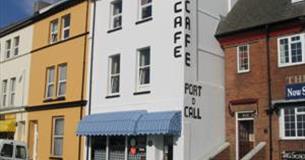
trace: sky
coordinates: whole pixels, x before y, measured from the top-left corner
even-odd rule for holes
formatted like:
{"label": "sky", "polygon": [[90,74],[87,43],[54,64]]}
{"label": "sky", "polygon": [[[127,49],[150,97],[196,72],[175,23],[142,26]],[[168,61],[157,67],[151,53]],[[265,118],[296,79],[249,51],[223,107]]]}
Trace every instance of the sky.
{"label": "sky", "polygon": [[[0,28],[4,27],[8,25],[26,18],[32,15],[33,14],[33,10],[32,10],[34,2],[38,0],[0,0]],[[53,3],[55,0],[43,0],[45,1]]]}

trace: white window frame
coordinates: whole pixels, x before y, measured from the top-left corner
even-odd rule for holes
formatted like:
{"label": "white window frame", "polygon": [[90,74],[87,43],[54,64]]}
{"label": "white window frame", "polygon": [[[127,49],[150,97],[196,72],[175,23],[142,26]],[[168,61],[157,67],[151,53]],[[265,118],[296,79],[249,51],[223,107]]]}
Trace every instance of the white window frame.
{"label": "white window frame", "polygon": [[[146,4],[142,5],[141,2],[143,0],[138,0],[139,5],[139,9],[138,13],[139,11],[138,15],[139,17],[138,18],[139,20],[143,20],[151,18],[153,14],[152,12],[153,4],[153,0],[150,2]],[[142,14],[144,9],[148,7],[151,6],[151,16],[150,17],[142,18]]]}
{"label": "white window frame", "polygon": [[[246,45],[241,45],[237,46],[237,72],[240,73],[246,73],[250,71],[250,45],[248,44],[244,44]],[[240,62],[240,53],[241,55],[240,48],[242,47],[247,47],[247,51],[248,63],[248,69],[244,70],[246,69],[241,69],[240,66],[241,65]]]}
{"label": "white window frame", "polygon": [[[117,29],[122,27],[122,23],[123,19],[122,15],[123,9],[123,0],[113,0],[112,2],[111,0],[110,7],[110,29]],[[121,12],[115,15],[114,14],[114,4],[119,2],[119,1],[121,2],[121,6],[122,6]],[[121,18],[121,25],[116,27],[114,27],[114,22],[116,18]]]}
{"label": "white window frame", "polygon": [[65,122],[65,120],[63,116],[59,116],[57,117],[53,117],[52,134],[52,150],[51,148],[52,154],[51,152],[52,156],[57,157],[61,157],[64,155],[55,155],[54,151],[55,145],[55,139],[58,138],[62,139],[63,143],[62,144],[62,149],[65,149],[63,148],[64,144],[64,127],[65,125],[63,124],[63,131],[62,130],[63,134],[61,135],[55,135],[56,125],[56,121],[59,120],[63,120],[63,122],[64,124]]}
{"label": "white window frame", "polygon": [[[71,18],[70,14],[66,14],[68,15],[64,15],[62,18],[62,22],[61,20],[62,24],[62,31],[61,36],[62,34],[62,40],[64,40],[70,38],[70,30],[71,22]],[[69,26],[65,26],[67,27],[63,26],[65,25],[65,18],[67,18],[68,16],[70,23],[69,21]],[[64,34],[66,30],[67,31],[69,32],[69,36],[67,37],[63,37],[66,35]]]}
{"label": "white window frame", "polygon": [[14,40],[13,53],[14,51],[13,56],[18,56],[19,54],[19,50],[20,38],[21,37],[18,36],[14,37]]}
{"label": "white window frame", "polygon": [[[281,37],[278,38],[277,44],[278,60],[278,67],[283,67],[292,66],[296,65],[305,64],[305,34],[303,33],[301,34],[297,34]],[[300,39],[302,50],[302,60],[301,62],[297,62],[293,63],[290,61],[292,61],[291,54],[291,38],[298,36],[300,37]],[[281,51],[280,41],[284,39],[287,39],[288,41],[288,46],[289,62],[287,63],[281,63],[281,55],[280,51]]]}
{"label": "white window frame", "polygon": [[[59,28],[59,23],[58,19],[54,19],[56,20],[52,20],[50,23],[50,37],[49,42],[50,44],[55,43],[59,41],[59,30],[58,32]],[[57,28],[54,32],[53,29],[52,30],[54,24],[57,24]],[[53,40],[53,35],[55,35],[56,33],[56,38],[57,36],[56,40]]]}
{"label": "white window frame", "polygon": [[[115,95],[119,95],[120,91],[120,82],[121,76],[120,78],[121,68],[121,55],[119,54],[116,54],[109,56],[108,61],[108,95],[111,96]],[[119,56],[120,61],[119,64],[119,73],[114,73],[116,74],[111,73],[112,69],[113,58],[117,56]],[[114,93],[112,93],[112,81],[111,81],[113,77],[117,77],[118,75],[119,79],[119,91]]]}
{"label": "white window frame", "polygon": [[7,79],[3,79],[5,80],[2,80],[1,91],[2,94],[1,95],[2,99],[1,97],[1,105],[2,107],[6,107],[8,102],[7,100],[8,98],[7,99],[8,95],[7,97],[8,84],[8,80]]}
{"label": "white window frame", "polygon": [[[11,106],[15,105],[16,95],[16,77],[14,77],[10,79],[10,83],[9,94],[9,105]],[[15,96],[14,97],[14,98],[11,97]]]}
{"label": "white window frame", "polygon": [[11,56],[12,40],[10,39],[9,39],[5,41],[5,50],[4,59],[9,59]]}
{"label": "white window frame", "polygon": [[[137,58],[136,63],[137,61],[136,72],[136,92],[148,91],[150,90],[151,80],[151,48],[152,47],[148,46],[146,47],[145,47],[137,49],[137,53],[136,58]],[[141,50],[145,50],[143,49],[149,49],[150,53],[149,51],[149,58],[150,60],[149,65],[141,66],[140,65],[140,58]],[[149,75],[150,79],[148,84],[139,84],[141,83],[140,76],[140,69],[144,69],[142,68],[149,68]]]}
{"label": "white window frame", "polygon": [[[65,63],[63,64],[58,65],[58,75],[57,90],[57,97],[65,97],[65,96],[67,92],[67,78],[68,73],[67,73],[68,71],[67,64]],[[61,74],[61,68],[64,68],[62,67],[66,67],[66,76],[65,74],[66,79],[62,79]],[[65,91],[64,94],[60,95],[59,90],[60,92],[60,87],[63,83],[64,84],[66,85],[65,87]]]}
{"label": "white window frame", "polygon": [[[45,95],[45,99],[52,99],[54,95],[55,85],[55,66],[50,66],[52,67],[48,67],[46,71],[46,84]],[[51,86],[53,86],[53,95],[52,95],[48,97],[48,90],[49,86],[53,85]],[[50,70],[53,70],[54,73],[52,74],[54,74],[53,79],[51,82],[49,82]]]}
{"label": "white window frame", "polygon": [[305,106],[295,106],[297,107],[293,107],[295,111],[295,136],[293,137],[285,136],[285,116],[284,109],[286,108],[281,108],[280,110],[279,127],[280,139],[285,140],[304,140],[305,138],[305,136],[298,136],[297,133],[298,129],[297,128],[297,115],[305,115],[305,112],[301,113],[296,110],[301,107],[305,107]]}

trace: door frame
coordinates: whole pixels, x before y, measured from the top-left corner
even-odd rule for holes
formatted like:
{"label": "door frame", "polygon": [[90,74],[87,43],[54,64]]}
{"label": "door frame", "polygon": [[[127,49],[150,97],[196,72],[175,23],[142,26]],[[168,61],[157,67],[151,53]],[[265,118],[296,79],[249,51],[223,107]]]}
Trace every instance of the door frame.
{"label": "door frame", "polygon": [[236,147],[236,153],[235,151],[236,156],[235,156],[236,158],[234,159],[239,160],[239,121],[253,121],[253,131],[255,135],[254,122],[255,117],[247,118],[238,118],[238,115],[242,113],[252,113],[255,111],[241,111],[239,112],[235,112],[235,129],[236,133],[235,138],[236,145],[235,149]]}

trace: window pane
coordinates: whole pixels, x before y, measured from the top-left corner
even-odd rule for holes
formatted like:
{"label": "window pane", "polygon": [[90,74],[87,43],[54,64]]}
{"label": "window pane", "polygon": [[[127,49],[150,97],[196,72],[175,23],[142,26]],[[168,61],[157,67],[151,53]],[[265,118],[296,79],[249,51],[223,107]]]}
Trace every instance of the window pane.
{"label": "window pane", "polygon": [[63,135],[64,127],[64,119],[60,118],[56,119],[55,120],[55,128],[54,135]]}
{"label": "window pane", "polygon": [[113,21],[113,28],[116,28],[121,26],[122,18],[122,16],[118,16],[114,18]]}
{"label": "window pane", "polygon": [[59,74],[60,72],[59,80],[66,80],[67,76],[67,65],[60,65],[59,68]]}
{"label": "window pane", "polygon": [[291,53],[292,63],[301,62],[302,60],[302,48],[301,44],[302,46],[301,42],[297,42],[299,43],[292,43],[291,46]]}
{"label": "window pane", "polygon": [[281,39],[280,42],[280,63],[288,63],[289,61],[289,53],[288,44],[288,40],[287,38],[285,39]]}
{"label": "window pane", "polygon": [[143,7],[142,10],[142,19],[144,19],[152,16],[152,6],[150,5],[151,6]]}
{"label": "window pane", "polygon": [[144,48],[146,49],[141,49],[140,52],[140,66],[143,66],[150,65],[150,48]]}
{"label": "window pane", "polygon": [[284,120],[285,136],[288,137],[292,137],[296,136],[295,125],[295,109],[293,108],[285,108],[284,111]]}
{"label": "window pane", "polygon": [[48,85],[47,92],[47,97],[52,97],[54,92],[53,93],[54,89],[54,85]]}
{"label": "window pane", "polygon": [[61,82],[59,83],[58,96],[64,96],[66,92],[66,82]]}
{"label": "window pane", "polygon": [[113,137],[109,137],[109,160],[125,160],[125,137],[121,136],[117,136]]}
{"label": "window pane", "polygon": [[140,82],[141,86],[143,84],[149,84],[150,82],[150,69],[151,68],[148,67],[140,69]]}
{"label": "window pane", "polygon": [[9,144],[4,144],[1,151],[1,156],[6,157],[12,157],[13,155],[13,145]]}
{"label": "window pane", "polygon": [[301,137],[305,136],[304,132],[305,134],[305,115],[297,115],[297,134],[298,132],[297,136]]}
{"label": "window pane", "polygon": [[[135,137],[129,137],[128,140],[128,160],[146,160],[146,136],[139,136]],[[136,153],[134,154],[132,150],[135,149],[136,149]]]}
{"label": "window pane", "polygon": [[112,3],[113,7],[113,15],[116,15],[121,13],[122,11],[122,1],[121,0],[117,0]]}
{"label": "window pane", "polygon": [[118,93],[119,91],[119,86],[120,88],[119,83],[120,79],[119,76],[113,76],[111,79],[111,93]]}
{"label": "window pane", "polygon": [[111,64],[112,62],[111,67],[111,74],[115,74],[120,73],[120,56],[118,55],[111,57],[111,62],[112,60]]}
{"label": "window pane", "polygon": [[48,71],[48,82],[53,82],[54,80],[54,68],[49,68]]}
{"label": "window pane", "polygon": [[16,158],[22,159],[26,159],[26,151],[25,147],[21,146],[16,146]]}
{"label": "window pane", "polygon": [[238,71],[247,71],[249,68],[249,59],[248,46],[241,46],[237,48],[239,49],[238,54],[239,66]]}
{"label": "window pane", "polygon": [[63,25],[64,28],[69,27],[70,27],[70,15],[67,15],[63,17],[64,25],[63,23],[64,27]]}
{"label": "window pane", "polygon": [[19,40],[20,38],[19,37],[15,37],[14,40],[14,54],[15,56],[18,55],[19,51]]}
{"label": "window pane", "polygon": [[93,160],[106,160],[106,137],[92,137],[92,141],[91,145],[92,143],[91,158]]}
{"label": "window pane", "polygon": [[55,153],[52,153],[56,156],[61,156],[63,152],[63,138],[54,138],[54,148],[53,152]]}

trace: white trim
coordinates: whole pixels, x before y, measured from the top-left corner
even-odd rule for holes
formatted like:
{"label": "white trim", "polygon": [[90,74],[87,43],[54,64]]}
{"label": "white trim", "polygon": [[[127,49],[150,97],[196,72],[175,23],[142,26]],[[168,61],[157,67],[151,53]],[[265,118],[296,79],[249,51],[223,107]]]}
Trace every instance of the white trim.
{"label": "white trim", "polygon": [[11,58],[11,52],[12,54],[11,50],[12,46],[12,41],[13,40],[9,39],[5,41],[5,50],[4,48],[5,51],[4,56],[4,60],[7,59]]}
{"label": "white trim", "polygon": [[[54,83],[55,79],[55,66],[52,66],[47,68],[46,84],[45,95],[45,99],[49,99],[53,97],[54,95],[54,91],[56,86],[55,85],[55,81]],[[52,95],[48,96],[49,86],[53,86],[53,91]],[[50,72],[52,69],[53,71],[53,78],[49,83]]]}
{"label": "white trim", "polygon": [[[7,79],[3,79],[2,81],[1,90],[1,105],[0,106],[5,107],[7,106],[7,102],[9,101],[7,101],[8,97],[7,95],[8,85],[8,80]],[[5,87],[4,86],[5,83]],[[5,90],[3,89],[5,88]],[[5,95],[5,99],[4,97]],[[5,104],[4,102],[5,100]]]}
{"label": "white trim", "polygon": [[236,159],[237,160],[239,160],[239,121],[251,121],[252,119],[253,123],[253,131],[255,136],[254,124],[255,126],[254,122],[254,118],[238,118],[238,114],[243,113],[251,113],[254,111],[242,111],[240,112],[236,112],[235,115],[236,122],[235,124],[236,136],[235,134],[236,142],[236,154],[235,152],[236,156],[235,155]]}
{"label": "white trim", "polygon": [[[54,19],[56,20],[52,20],[50,23],[50,33],[49,42],[50,44],[55,43],[59,41],[59,36],[58,32],[59,28],[59,23],[58,19]],[[53,30],[53,25],[54,27],[56,23],[56,30],[53,31],[52,28]],[[56,35],[56,40],[53,40],[53,35]]]}
{"label": "white trim", "polygon": [[[144,91],[148,91],[150,90],[151,80],[151,47],[149,46],[145,47],[144,47],[137,49],[137,53],[136,58],[137,58],[136,63],[136,91],[139,92]],[[149,49],[149,65],[141,66],[140,65],[140,58],[141,50],[146,50],[144,49]],[[149,68],[149,83],[147,84],[141,84],[140,75],[140,69],[144,69],[145,68]]]}
{"label": "white trim", "polygon": [[[14,77],[10,78],[9,95],[9,99],[8,97],[9,101],[8,102],[9,106],[14,106],[15,105],[16,95],[16,77]],[[14,95],[14,101],[12,104],[12,95]]]}
{"label": "white trim", "polygon": [[[68,39],[70,37],[70,33],[71,19],[71,15],[70,14],[66,14],[68,15],[64,15],[61,19],[63,20],[61,20],[62,26],[62,32],[61,35],[62,33],[61,37],[62,35],[62,40]],[[65,26],[65,18],[69,18],[69,26],[66,26],[65,28],[64,24]],[[66,35],[63,33],[66,33],[64,32],[68,30],[69,32],[69,36],[67,37],[63,37]]]}
{"label": "white trim", "polygon": [[[58,82],[57,89],[57,97],[65,97],[65,96],[67,92],[67,74],[68,70],[67,65],[65,62],[64,64],[60,64],[58,67],[58,80],[57,84]],[[65,89],[64,94],[60,95],[59,92],[61,84],[65,84]],[[66,71],[65,79],[62,79],[61,81],[61,71],[62,73],[61,69],[64,69],[65,67]]]}
{"label": "white trim", "polygon": [[[58,157],[62,157],[63,156],[64,142],[64,126],[65,126],[64,124],[65,120],[64,122],[64,117],[62,116],[58,116],[60,117],[53,117],[53,123],[52,128],[53,126],[52,133],[52,149],[51,147],[52,154],[51,152],[52,156]],[[55,155],[54,153],[55,143],[55,139],[57,138],[62,139],[62,155]],[[57,135],[55,134],[56,126],[56,121],[58,120],[62,120],[63,122],[63,132],[62,130],[63,134],[61,135]]]}
{"label": "white trim", "polygon": [[[303,64],[305,64],[305,42],[304,38],[305,34],[303,33],[299,34],[296,34],[287,36],[279,37],[277,40],[277,47],[278,67],[280,68],[285,67],[298,65]],[[291,60],[292,62],[291,57],[291,38],[294,37],[295,37],[298,36],[300,37],[301,46],[302,50],[302,61],[300,62],[298,62],[292,63]],[[280,41],[284,39],[287,39],[288,41],[288,46],[289,62],[287,63],[281,63],[281,58]]]}
{"label": "white trim", "polygon": [[[21,37],[17,36],[15,37],[14,38],[13,51],[13,55],[12,56],[14,57],[19,55],[19,48],[20,42],[20,38]],[[15,51],[17,50],[17,55]],[[16,43],[17,42],[19,43]]]}
{"label": "white trim", "polygon": [[[244,44],[246,45],[241,45],[237,46],[237,72],[240,73],[246,73],[250,71],[250,52],[249,54],[250,50],[250,45],[248,44]],[[244,70],[241,70],[240,65],[240,58],[239,60],[240,56],[239,57],[240,53],[240,48],[242,47],[247,47],[247,51],[248,65],[248,69]]]}
{"label": "white trim", "polygon": [[[121,65],[121,57],[120,53],[116,54],[115,54],[108,57],[108,75],[107,73],[108,77],[107,94],[109,96],[119,95],[120,91],[120,81],[121,77],[120,79]],[[115,73],[113,74],[111,73],[112,69],[113,59],[115,57],[118,56],[119,58],[119,73]],[[112,93],[112,85],[111,81],[113,77],[119,77],[119,91],[117,92]]]}

